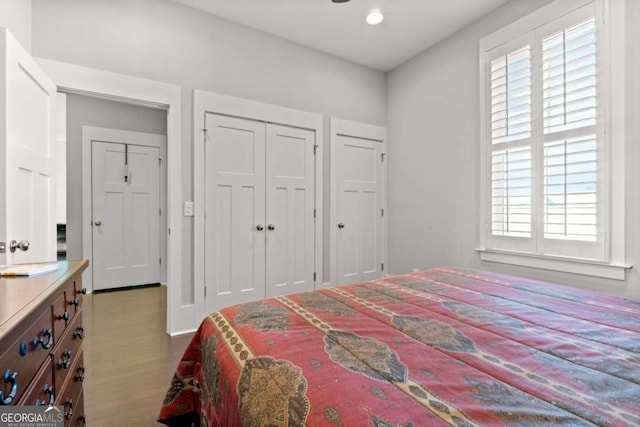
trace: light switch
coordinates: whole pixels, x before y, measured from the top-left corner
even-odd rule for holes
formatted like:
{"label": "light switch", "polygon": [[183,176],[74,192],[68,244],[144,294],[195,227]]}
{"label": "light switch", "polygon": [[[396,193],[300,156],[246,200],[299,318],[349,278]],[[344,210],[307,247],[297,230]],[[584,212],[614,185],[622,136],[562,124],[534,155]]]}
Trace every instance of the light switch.
{"label": "light switch", "polygon": [[183,215],[186,217],[193,217],[194,215],[194,202],[190,201],[186,201],[184,202]]}

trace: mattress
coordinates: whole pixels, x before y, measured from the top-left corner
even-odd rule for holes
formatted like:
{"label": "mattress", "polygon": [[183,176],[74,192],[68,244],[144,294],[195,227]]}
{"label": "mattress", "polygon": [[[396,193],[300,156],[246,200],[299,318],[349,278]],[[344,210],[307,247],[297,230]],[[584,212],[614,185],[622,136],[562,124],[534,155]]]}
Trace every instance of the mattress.
{"label": "mattress", "polygon": [[194,335],[176,369],[160,411],[159,421],[170,426],[194,425],[211,426],[510,426],[587,425],[640,426],[640,301],[516,277],[456,267],[442,267],[424,271],[231,306],[206,317]]}

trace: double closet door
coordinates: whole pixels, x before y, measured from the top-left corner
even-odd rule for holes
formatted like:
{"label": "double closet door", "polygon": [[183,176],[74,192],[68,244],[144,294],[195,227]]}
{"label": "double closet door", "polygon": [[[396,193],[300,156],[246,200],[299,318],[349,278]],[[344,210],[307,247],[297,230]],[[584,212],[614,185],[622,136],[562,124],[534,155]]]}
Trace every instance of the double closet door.
{"label": "double closet door", "polygon": [[212,113],[206,113],[205,175],[205,291],[207,308],[221,307],[257,299],[313,289],[314,285],[315,131]]}

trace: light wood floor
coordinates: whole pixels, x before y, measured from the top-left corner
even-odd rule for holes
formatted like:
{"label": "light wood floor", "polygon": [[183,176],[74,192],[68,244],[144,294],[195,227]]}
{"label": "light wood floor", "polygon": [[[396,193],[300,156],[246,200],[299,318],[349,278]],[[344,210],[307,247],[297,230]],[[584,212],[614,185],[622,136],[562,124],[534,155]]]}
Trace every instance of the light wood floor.
{"label": "light wood floor", "polygon": [[170,338],[166,333],[166,286],[156,286],[85,295],[83,305],[83,321],[86,333],[84,341],[84,363],[87,370],[84,386],[85,411],[88,427],[160,426],[156,420],[164,395],[167,390],[176,365],[191,338],[191,334]]}

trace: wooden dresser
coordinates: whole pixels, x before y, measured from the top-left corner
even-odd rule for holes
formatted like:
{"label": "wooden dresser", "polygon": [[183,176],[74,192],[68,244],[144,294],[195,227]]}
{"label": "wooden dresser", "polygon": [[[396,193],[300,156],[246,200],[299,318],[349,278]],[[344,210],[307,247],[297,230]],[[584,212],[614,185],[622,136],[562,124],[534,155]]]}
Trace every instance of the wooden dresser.
{"label": "wooden dresser", "polygon": [[59,262],[58,271],[31,278],[0,278],[0,405],[49,405],[64,406],[65,426],[83,426],[85,422],[83,399],[84,366],[82,341],[85,335],[82,320],[82,296],[86,291],[82,285],[82,273],[88,265],[88,260]]}

